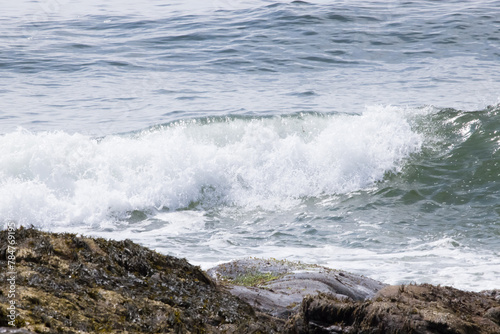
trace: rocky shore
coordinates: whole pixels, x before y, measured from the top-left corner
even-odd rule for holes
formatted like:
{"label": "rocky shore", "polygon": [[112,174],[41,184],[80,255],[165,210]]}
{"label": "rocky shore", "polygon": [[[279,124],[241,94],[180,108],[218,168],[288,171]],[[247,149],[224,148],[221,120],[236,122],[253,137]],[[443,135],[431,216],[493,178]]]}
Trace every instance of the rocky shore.
{"label": "rocky shore", "polygon": [[[318,266],[271,259],[247,259],[220,265],[205,272],[184,260],[160,254],[127,240],[116,241],[65,234],[46,233],[30,228],[21,228],[15,231],[15,252],[8,248],[8,231],[0,231],[0,279],[3,283],[0,290],[0,333],[243,333],[493,333],[500,334],[500,291],[467,292],[447,287],[427,285],[389,286],[362,276]],[[8,259],[8,255],[15,255],[14,268],[15,280],[11,280]],[[15,303],[15,319],[11,317],[13,299]]]}

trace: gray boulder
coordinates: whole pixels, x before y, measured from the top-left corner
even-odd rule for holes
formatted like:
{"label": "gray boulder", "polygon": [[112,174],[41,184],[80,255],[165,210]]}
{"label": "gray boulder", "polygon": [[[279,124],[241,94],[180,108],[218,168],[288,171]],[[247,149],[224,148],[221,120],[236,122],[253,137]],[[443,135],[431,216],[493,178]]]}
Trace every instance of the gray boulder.
{"label": "gray boulder", "polygon": [[206,272],[219,283],[225,283],[232,294],[237,296],[259,310],[273,316],[285,319],[297,312],[302,301],[308,295],[314,296],[323,293],[331,295],[340,300],[362,301],[371,298],[386,285],[366,277],[324,267],[274,259],[261,259],[249,258],[219,265]]}

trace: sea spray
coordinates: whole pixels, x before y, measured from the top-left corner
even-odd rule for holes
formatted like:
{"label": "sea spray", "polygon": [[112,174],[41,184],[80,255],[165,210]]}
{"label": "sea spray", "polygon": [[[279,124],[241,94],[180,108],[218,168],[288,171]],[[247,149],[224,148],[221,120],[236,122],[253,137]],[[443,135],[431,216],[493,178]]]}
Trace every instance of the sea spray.
{"label": "sea spray", "polygon": [[148,213],[198,206],[206,209],[222,206],[236,206],[244,210],[285,208],[296,204],[305,198],[342,194],[366,188],[383,178],[386,173],[399,171],[403,160],[421,149],[422,135],[414,131],[405,113],[394,107],[369,108],[363,114],[325,114],[307,113],[285,116],[261,117],[217,117],[185,120],[149,128],[142,131],[96,138],[78,134],[69,134],[61,131],[33,133],[21,130],[0,136],[0,149],[4,152],[0,167],[0,215],[8,219],[44,227],[82,222],[89,226],[126,218],[131,211],[138,210]]}

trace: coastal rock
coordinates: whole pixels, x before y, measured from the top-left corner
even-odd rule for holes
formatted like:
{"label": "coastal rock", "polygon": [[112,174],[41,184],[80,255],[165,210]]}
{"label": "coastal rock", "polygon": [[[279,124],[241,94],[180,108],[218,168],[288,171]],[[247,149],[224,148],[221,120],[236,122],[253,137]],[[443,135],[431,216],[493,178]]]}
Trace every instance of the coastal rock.
{"label": "coastal rock", "polygon": [[[184,260],[160,254],[138,245],[129,240],[119,241],[83,237],[72,234],[56,234],[21,228],[14,232],[16,244],[14,265],[15,277],[16,325],[19,329],[8,327],[8,307],[12,299],[7,284],[0,286],[0,333],[176,333],[236,334],[307,333],[444,333],[448,334],[461,333],[500,334],[500,290],[492,290],[479,293],[461,291],[453,288],[428,285],[388,286],[365,277],[318,266],[277,260],[246,259],[217,266],[206,273]],[[0,245],[0,267],[7,268],[7,256],[13,255],[5,242]],[[1,270],[0,280],[6,281],[10,272]],[[0,231],[0,240],[8,240],[6,231]]]}
{"label": "coastal rock", "polygon": [[[138,245],[129,240],[114,241],[97,238],[80,237],[74,234],[58,234],[41,232],[31,228],[21,228],[15,231],[15,292],[16,310],[19,314],[15,321],[16,326],[37,332],[88,333],[111,332],[138,333],[281,333],[282,321],[254,311],[252,307],[218,286],[198,267],[190,265],[186,260],[160,254]],[[5,283],[0,289],[0,326],[7,326],[7,308],[11,299]],[[6,268],[7,243],[2,242],[0,249],[0,267]],[[3,269],[0,273],[0,281],[5,282],[8,274]],[[0,240],[7,240],[7,231],[1,231]]]}
{"label": "coastal rock", "polygon": [[449,287],[440,287],[424,284],[423,285],[389,286],[381,290],[371,300],[354,302],[325,294],[305,298],[301,306],[301,310],[287,324],[285,332],[289,334],[324,333],[368,333],[372,334],[393,333],[432,333],[455,334],[475,333],[480,334],[500,334],[500,302],[493,297],[482,293],[466,292]]}
{"label": "coastal rock", "polygon": [[327,293],[341,300],[363,301],[374,296],[386,284],[361,276],[320,266],[273,259],[261,259],[249,258],[219,265],[206,272],[220,283],[226,283],[231,293],[244,300],[257,309],[273,316],[285,319],[297,312],[304,297],[310,295],[316,295],[320,293]]}

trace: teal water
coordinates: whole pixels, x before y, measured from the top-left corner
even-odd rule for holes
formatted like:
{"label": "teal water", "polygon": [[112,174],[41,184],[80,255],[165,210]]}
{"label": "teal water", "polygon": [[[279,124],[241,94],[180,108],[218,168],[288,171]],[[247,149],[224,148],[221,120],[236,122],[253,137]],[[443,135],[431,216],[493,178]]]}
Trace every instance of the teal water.
{"label": "teal water", "polygon": [[68,231],[119,239],[129,238],[160,251],[182,257],[205,268],[223,261],[250,256],[286,258],[354,271],[389,283],[427,282],[474,290],[497,288],[500,275],[500,132],[499,1],[437,3],[429,1],[392,2],[370,1],[343,1],[332,4],[321,1],[201,1],[135,3],[131,1],[88,2],[83,6],[60,0],[8,4],[0,18],[0,219],[53,231]]}

